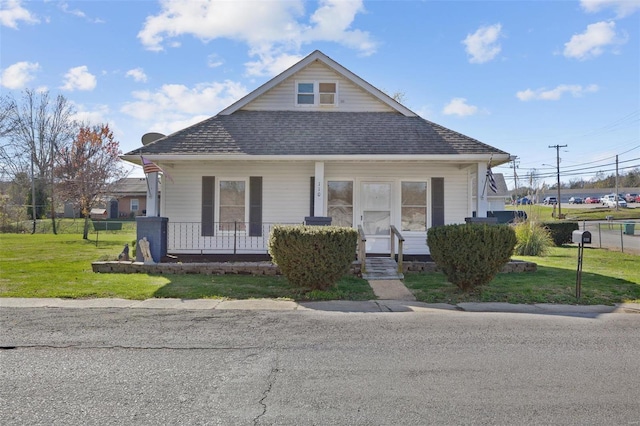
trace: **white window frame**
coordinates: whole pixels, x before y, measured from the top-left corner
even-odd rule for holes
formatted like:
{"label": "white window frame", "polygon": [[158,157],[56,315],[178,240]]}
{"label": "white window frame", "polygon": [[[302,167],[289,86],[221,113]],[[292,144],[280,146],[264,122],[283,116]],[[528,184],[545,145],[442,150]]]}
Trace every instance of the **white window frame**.
{"label": "white window frame", "polygon": [[[405,233],[410,235],[413,234],[426,234],[427,230],[429,229],[430,219],[429,203],[430,199],[430,183],[428,178],[423,179],[400,179],[399,184],[399,201],[398,203],[400,232]],[[402,220],[403,216],[402,207],[403,209],[402,200],[402,183],[423,183],[426,185],[425,198],[425,230],[417,231],[402,230]]]}
{"label": "white window frame", "polygon": [[215,202],[216,210],[217,224],[214,231],[219,234],[233,234],[234,230],[224,230],[220,229],[220,223],[222,222],[220,198],[221,190],[221,186],[223,182],[244,182],[245,187],[244,214],[244,218],[245,230],[237,230],[236,232],[240,234],[244,234],[248,233],[249,211],[249,205],[250,201],[249,196],[249,178],[233,177],[222,177],[216,179]]}
{"label": "white window frame", "polygon": [[[137,198],[133,198],[131,199],[130,200],[130,211],[132,212],[136,212],[140,210],[140,206],[139,199]],[[136,208],[134,210],[134,201],[135,203]]]}
{"label": "white window frame", "polygon": [[[297,80],[295,83],[295,106],[304,108],[305,107],[335,107],[338,105],[339,89],[339,84],[337,80]],[[313,84],[313,103],[305,104],[298,103],[298,95],[312,95],[308,93],[299,93],[299,84]],[[329,94],[330,93],[334,94],[334,103],[320,103],[320,94]],[[335,84],[335,92],[320,92],[320,84],[325,84],[323,83]]]}

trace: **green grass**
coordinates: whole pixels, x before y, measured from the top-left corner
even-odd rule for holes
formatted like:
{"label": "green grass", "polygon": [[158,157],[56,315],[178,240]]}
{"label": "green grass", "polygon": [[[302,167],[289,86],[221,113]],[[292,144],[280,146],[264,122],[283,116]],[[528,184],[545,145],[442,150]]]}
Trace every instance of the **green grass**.
{"label": "green grass", "polygon": [[292,287],[284,277],[233,275],[216,276],[210,275],[188,275],[112,274],[97,274],[92,272],[91,262],[98,260],[115,260],[125,244],[135,239],[135,232],[99,232],[97,246],[94,232],[89,240],[82,240],[81,234],[4,234],[0,235],[0,297],[40,297],[85,298],[112,297],[140,300],[153,297],[190,299],[195,298],[247,299],[252,298],[281,298],[295,300],[368,300],[376,298],[366,280],[345,276],[335,288],[325,291],[308,291]]}
{"label": "green grass", "polygon": [[538,263],[538,270],[534,273],[499,274],[486,286],[475,292],[467,294],[461,292],[453,285],[447,282],[446,278],[442,273],[410,274],[405,277],[405,285],[414,292],[418,300],[431,303],[500,302],[529,304],[535,303],[578,304],[601,304],[610,305],[623,302],[633,302],[640,303],[640,277],[638,256],[599,249],[584,249],[581,294],[580,300],[575,298],[576,288],[577,248],[566,246],[553,248],[548,256],[542,257],[515,256],[514,259],[526,260]]}
{"label": "green grass", "polygon": [[[252,298],[278,298],[301,301],[308,300],[367,300],[376,299],[366,280],[346,276],[331,290],[309,292],[292,287],[284,277],[233,275],[161,275],[139,274],[97,274],[92,272],[91,262],[100,259],[115,259],[125,243],[131,243],[136,233],[130,232],[100,232],[97,246],[94,233],[89,240],[83,240],[79,234],[0,234],[0,297],[46,297],[79,298],[114,297],[140,300],[153,297],[190,299],[195,298],[247,299]],[[582,298],[578,301],[575,297],[577,251],[575,247],[552,248],[548,257],[515,257],[538,263],[538,271],[534,273],[500,274],[481,291],[469,294],[460,293],[442,274],[406,274],[405,284],[415,293],[418,300],[426,302],[458,303],[471,301],[525,303],[611,304],[628,301],[640,303],[640,289],[639,256],[586,247],[584,254],[582,284]]]}

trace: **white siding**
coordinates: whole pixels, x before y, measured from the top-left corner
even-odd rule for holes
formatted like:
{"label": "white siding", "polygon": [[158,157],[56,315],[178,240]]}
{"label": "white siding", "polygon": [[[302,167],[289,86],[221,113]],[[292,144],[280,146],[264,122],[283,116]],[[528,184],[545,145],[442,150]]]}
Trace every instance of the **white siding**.
{"label": "white siding", "polygon": [[[392,112],[392,109],[350,81],[341,76],[322,63],[315,62],[299,72],[293,75],[245,106],[243,110],[277,110],[308,111],[357,112]],[[295,81],[338,81],[338,103],[334,106],[300,107],[295,104],[296,96]]]}
{"label": "white siding", "polygon": [[[263,210],[262,219],[264,223],[303,223],[305,217],[310,215],[310,178],[314,173],[314,162],[203,162],[175,163],[173,167],[166,166],[174,181],[163,183],[162,209],[163,215],[169,218],[170,228],[185,224],[179,242],[169,239],[169,252],[228,252],[233,243],[228,236],[204,237],[200,236],[202,192],[202,176],[216,176],[216,183],[221,178],[246,178],[250,176],[261,176],[263,180]],[[325,180],[354,180],[354,208],[355,224],[359,224],[359,184],[366,181],[380,181],[391,182],[393,186],[393,224],[400,229],[400,183],[404,180],[426,181],[428,186],[427,223],[430,224],[430,181],[432,177],[443,177],[445,186],[445,219],[447,224],[464,223],[464,218],[470,216],[469,206],[470,192],[468,181],[468,170],[459,168],[455,165],[423,164],[415,162],[396,163],[352,162],[325,162]],[[406,254],[427,254],[426,232],[404,233],[406,238],[404,250]],[[268,230],[262,238],[249,238],[235,243],[239,252],[264,252],[265,240],[268,236]],[[175,250],[178,245],[184,249]]]}

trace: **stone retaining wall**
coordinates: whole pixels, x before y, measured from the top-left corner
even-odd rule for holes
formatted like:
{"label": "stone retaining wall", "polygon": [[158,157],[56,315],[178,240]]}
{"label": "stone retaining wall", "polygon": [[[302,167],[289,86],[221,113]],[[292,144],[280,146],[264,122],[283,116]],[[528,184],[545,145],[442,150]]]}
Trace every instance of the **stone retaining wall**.
{"label": "stone retaining wall", "polygon": [[[148,264],[137,262],[102,261],[92,263],[93,273],[137,273],[160,274],[190,274],[223,275],[227,274],[242,275],[281,275],[277,266],[270,262],[223,262],[193,263],[170,263]],[[502,273],[536,272],[537,264],[531,262],[511,261],[502,269]],[[403,263],[403,270],[405,274],[409,272],[436,272],[437,268],[434,262],[424,262],[412,261]],[[361,276],[360,262],[354,262],[351,267],[351,275]]]}

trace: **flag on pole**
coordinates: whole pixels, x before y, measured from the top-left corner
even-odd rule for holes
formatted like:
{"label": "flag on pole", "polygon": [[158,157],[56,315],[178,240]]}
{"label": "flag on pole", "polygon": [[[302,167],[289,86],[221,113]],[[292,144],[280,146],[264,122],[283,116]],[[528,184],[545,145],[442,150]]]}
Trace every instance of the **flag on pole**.
{"label": "flag on pole", "polygon": [[489,183],[489,187],[493,193],[497,193],[497,187],[492,171],[490,165],[487,169],[486,175],[488,183]]}
{"label": "flag on pole", "polygon": [[144,173],[146,174],[158,172],[163,173],[163,175],[173,182],[173,180],[170,175],[155,163],[141,156],[142,164]]}

